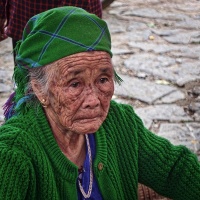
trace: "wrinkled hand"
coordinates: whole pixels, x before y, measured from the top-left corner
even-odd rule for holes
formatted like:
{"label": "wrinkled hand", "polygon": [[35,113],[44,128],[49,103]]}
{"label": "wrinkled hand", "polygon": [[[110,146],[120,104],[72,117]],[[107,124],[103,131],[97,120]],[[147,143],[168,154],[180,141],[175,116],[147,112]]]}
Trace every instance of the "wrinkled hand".
{"label": "wrinkled hand", "polygon": [[6,27],[5,26],[5,22],[7,22],[3,19],[0,19],[0,41],[1,41],[7,38],[8,37],[5,33]]}

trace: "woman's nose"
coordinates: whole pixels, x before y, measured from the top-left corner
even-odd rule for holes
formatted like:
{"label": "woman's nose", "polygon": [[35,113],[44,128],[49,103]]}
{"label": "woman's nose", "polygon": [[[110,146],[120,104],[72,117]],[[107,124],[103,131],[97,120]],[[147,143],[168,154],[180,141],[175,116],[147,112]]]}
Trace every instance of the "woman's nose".
{"label": "woman's nose", "polygon": [[83,107],[86,108],[90,108],[92,109],[99,106],[100,104],[99,96],[98,95],[97,91],[93,88],[92,88],[88,90],[87,91],[85,94],[84,102],[83,103]]}

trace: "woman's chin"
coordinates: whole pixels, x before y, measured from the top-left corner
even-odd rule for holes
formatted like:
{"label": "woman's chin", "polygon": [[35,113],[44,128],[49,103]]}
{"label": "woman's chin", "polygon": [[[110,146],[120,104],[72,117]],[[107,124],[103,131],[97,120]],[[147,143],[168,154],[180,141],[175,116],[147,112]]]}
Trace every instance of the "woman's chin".
{"label": "woman's chin", "polygon": [[80,134],[86,134],[95,133],[99,129],[102,124],[104,120],[102,117],[95,117],[97,118],[87,119],[79,119],[74,120],[70,127],[68,125],[69,130],[72,132],[74,132]]}
{"label": "woman's chin", "polygon": [[96,127],[86,128],[88,129],[83,129],[81,130],[80,128],[79,133],[80,134],[89,134],[94,133],[99,129],[99,125],[98,127],[94,128]]}
{"label": "woman's chin", "polygon": [[76,132],[80,134],[87,134],[94,133],[98,130],[102,123],[90,123],[86,124],[82,124],[80,125],[76,128]]}

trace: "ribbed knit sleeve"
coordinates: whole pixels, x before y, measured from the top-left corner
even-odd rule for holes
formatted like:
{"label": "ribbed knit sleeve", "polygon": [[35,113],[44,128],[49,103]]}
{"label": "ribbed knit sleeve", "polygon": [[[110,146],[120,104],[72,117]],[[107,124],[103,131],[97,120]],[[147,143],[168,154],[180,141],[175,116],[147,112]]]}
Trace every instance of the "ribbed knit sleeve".
{"label": "ribbed knit sleeve", "polygon": [[170,197],[174,200],[195,200],[200,199],[200,165],[198,161],[197,156],[194,154],[184,146],[176,146],[172,145],[169,141],[163,138],[157,136],[156,134],[152,133],[144,127],[140,119],[136,115],[135,117],[136,123],[138,127],[138,147],[139,181],[152,188],[164,196]]}
{"label": "ribbed knit sleeve", "polygon": [[[123,188],[125,188],[124,196],[128,194],[136,195],[131,190],[138,181],[150,187],[162,195],[170,198],[174,200],[195,200],[200,199],[200,165],[198,161],[197,156],[184,146],[174,146],[166,139],[158,136],[145,128],[141,119],[136,114],[131,106],[113,103],[108,118],[110,126],[108,127],[108,131],[112,125],[115,129],[112,134],[115,138],[117,149],[120,160],[118,163],[121,172],[125,178],[122,180],[123,184]],[[130,196],[125,199],[132,199]],[[114,144],[112,148],[114,150]]]}
{"label": "ribbed knit sleeve", "polygon": [[0,188],[0,199],[9,200],[20,200],[25,199],[28,187],[29,187],[29,179],[30,181],[29,172],[30,167],[29,163],[21,154],[14,151],[5,145],[5,148],[3,144],[0,144],[1,148],[0,149],[0,181],[1,179]]}

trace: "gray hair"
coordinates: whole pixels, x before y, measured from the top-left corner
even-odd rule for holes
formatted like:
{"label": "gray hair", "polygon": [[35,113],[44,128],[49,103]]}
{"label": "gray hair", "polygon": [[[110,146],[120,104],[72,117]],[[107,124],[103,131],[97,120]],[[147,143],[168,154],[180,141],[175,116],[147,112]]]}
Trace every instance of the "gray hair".
{"label": "gray hair", "polygon": [[55,63],[51,63],[51,64],[46,65],[42,67],[29,69],[29,74],[28,72],[29,80],[27,86],[26,95],[30,95],[31,97],[31,98],[29,102],[36,104],[40,103],[36,96],[32,87],[32,85],[31,80],[35,79],[38,83],[38,84],[42,86],[41,89],[43,94],[48,95],[49,81],[52,78],[53,74],[53,70],[51,70],[54,66],[55,68]]}

